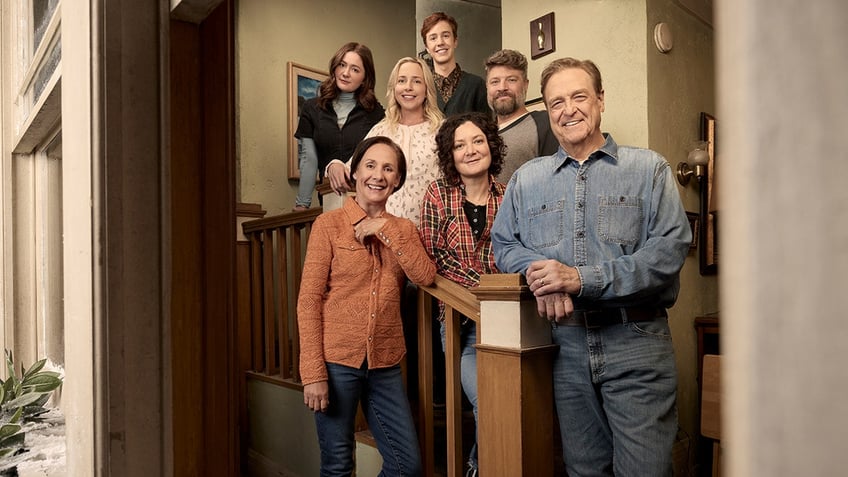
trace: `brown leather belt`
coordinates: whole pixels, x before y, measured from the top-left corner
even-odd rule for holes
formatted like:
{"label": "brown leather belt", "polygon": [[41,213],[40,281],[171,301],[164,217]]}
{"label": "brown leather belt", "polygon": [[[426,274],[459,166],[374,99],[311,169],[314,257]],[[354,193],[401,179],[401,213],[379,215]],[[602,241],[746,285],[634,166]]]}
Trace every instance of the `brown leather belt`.
{"label": "brown leather belt", "polygon": [[561,320],[556,324],[564,326],[579,326],[591,328],[600,327],[631,322],[650,321],[662,317],[667,317],[667,313],[665,309],[661,308],[649,308],[627,307],[625,308],[615,308],[592,310],[575,310],[570,317]]}

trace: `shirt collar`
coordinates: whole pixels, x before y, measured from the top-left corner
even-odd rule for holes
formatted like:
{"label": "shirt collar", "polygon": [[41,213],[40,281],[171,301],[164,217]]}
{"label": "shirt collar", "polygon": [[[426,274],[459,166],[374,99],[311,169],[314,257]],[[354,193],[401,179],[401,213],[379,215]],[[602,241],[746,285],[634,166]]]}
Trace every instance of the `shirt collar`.
{"label": "shirt collar", "polygon": [[343,209],[349,220],[352,225],[356,224],[363,220],[366,216],[366,212],[362,209],[352,196],[348,196],[343,205]]}
{"label": "shirt collar", "polygon": [[[594,159],[598,159],[602,156],[609,156],[614,162],[618,162],[618,148],[617,144],[612,137],[610,133],[602,133],[605,140],[604,144],[596,151],[590,154],[588,160]],[[565,165],[570,161],[577,161],[568,154],[561,145],[557,152],[553,157],[555,158],[555,169]]]}
{"label": "shirt collar", "polygon": [[[496,184],[496,179],[494,175],[489,174],[489,189],[493,196],[502,195]],[[465,190],[465,186],[461,179],[457,179],[457,180],[453,185],[458,188],[462,191],[464,196]]]}
{"label": "shirt collar", "polygon": [[458,82],[459,77],[462,71],[459,63],[457,61],[453,70],[446,76],[442,76],[437,73],[433,70],[434,79],[450,79]]}

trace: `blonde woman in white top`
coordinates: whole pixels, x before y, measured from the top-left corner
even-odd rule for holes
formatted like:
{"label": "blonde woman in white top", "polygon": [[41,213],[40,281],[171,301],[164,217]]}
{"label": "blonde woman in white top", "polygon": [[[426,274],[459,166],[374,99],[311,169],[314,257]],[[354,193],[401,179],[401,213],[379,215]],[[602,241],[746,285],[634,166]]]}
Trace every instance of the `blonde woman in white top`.
{"label": "blonde woman in white top", "polygon": [[[422,60],[406,56],[397,62],[390,75],[387,90],[387,106],[385,118],[374,126],[366,136],[387,136],[400,146],[407,158],[407,178],[403,188],[390,196],[385,209],[393,215],[410,219],[418,226],[422,200],[429,184],[440,176],[436,148],[435,137],[444,118],[437,105],[435,84],[431,71]],[[349,165],[336,160],[328,164],[326,174],[334,191],[341,194],[350,191]]]}

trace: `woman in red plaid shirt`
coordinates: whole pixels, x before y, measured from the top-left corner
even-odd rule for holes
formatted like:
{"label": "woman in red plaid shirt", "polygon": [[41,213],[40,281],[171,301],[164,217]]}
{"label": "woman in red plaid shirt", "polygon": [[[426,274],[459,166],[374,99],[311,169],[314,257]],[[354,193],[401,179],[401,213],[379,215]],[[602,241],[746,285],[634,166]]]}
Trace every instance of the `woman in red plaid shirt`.
{"label": "woman in red plaid shirt", "polygon": [[[502,167],[506,148],[498,132],[498,127],[488,116],[481,113],[467,113],[449,117],[440,128],[436,138],[439,167],[443,177],[430,183],[422,203],[419,229],[425,248],[435,262],[439,274],[465,287],[472,287],[478,285],[481,274],[499,273],[496,267],[490,237],[490,229],[503,197],[505,185],[495,180]],[[464,317],[460,332],[461,354],[460,362],[462,387],[472,406],[476,422],[477,407],[476,342],[476,322]],[[468,475],[476,476],[477,456],[476,443],[469,456]],[[445,345],[444,305],[440,303],[441,332],[443,349]]]}

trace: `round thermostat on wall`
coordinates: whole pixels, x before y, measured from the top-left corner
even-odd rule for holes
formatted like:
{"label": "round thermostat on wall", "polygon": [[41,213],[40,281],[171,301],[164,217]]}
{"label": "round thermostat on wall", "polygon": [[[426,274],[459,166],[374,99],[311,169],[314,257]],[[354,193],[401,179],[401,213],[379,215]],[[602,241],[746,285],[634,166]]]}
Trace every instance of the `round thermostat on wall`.
{"label": "round thermostat on wall", "polygon": [[654,27],[654,39],[657,49],[662,53],[667,53],[673,48],[673,36],[670,28],[667,23],[661,22]]}

